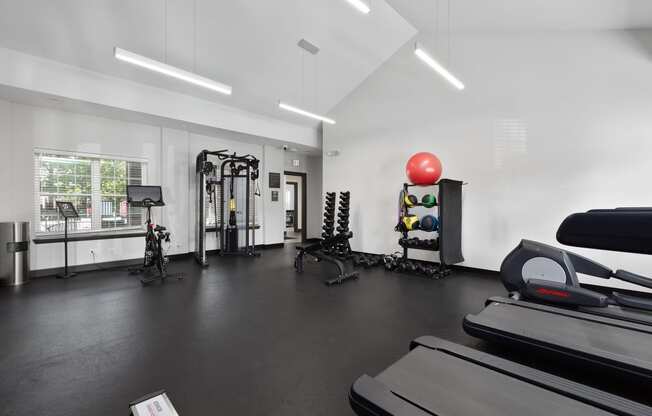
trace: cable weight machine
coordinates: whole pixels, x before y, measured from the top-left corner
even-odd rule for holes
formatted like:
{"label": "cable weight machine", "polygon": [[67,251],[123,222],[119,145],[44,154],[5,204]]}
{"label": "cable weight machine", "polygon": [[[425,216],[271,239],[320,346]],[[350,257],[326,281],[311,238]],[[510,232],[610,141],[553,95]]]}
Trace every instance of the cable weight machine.
{"label": "cable weight machine", "polygon": [[[196,164],[197,192],[196,260],[203,266],[208,266],[206,241],[207,231],[214,231],[218,242],[220,255],[260,256],[255,247],[255,230],[261,227],[256,222],[256,210],[255,197],[260,195],[257,182],[259,175],[259,159],[251,155],[238,155],[227,150],[212,151],[204,150],[197,155]],[[207,219],[212,210],[215,228],[207,227]],[[244,245],[240,244],[244,236]]]}

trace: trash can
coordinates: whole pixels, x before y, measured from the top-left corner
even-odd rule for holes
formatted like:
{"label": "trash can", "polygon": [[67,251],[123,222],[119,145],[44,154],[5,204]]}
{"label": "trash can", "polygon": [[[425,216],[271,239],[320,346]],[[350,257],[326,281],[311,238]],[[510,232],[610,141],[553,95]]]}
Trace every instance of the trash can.
{"label": "trash can", "polygon": [[16,286],[24,284],[29,280],[30,268],[29,246],[30,246],[30,222],[0,222],[0,285],[7,286]]}

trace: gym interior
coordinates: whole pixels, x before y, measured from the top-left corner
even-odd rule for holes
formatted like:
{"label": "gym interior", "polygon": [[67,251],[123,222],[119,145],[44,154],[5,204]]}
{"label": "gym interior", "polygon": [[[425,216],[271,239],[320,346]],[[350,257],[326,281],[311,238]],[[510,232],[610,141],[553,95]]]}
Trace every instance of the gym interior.
{"label": "gym interior", "polygon": [[652,175],[652,2],[645,0],[321,0],[229,1],[191,0],[91,1],[0,0],[0,415],[362,415],[652,415],[652,191],[646,182]]}

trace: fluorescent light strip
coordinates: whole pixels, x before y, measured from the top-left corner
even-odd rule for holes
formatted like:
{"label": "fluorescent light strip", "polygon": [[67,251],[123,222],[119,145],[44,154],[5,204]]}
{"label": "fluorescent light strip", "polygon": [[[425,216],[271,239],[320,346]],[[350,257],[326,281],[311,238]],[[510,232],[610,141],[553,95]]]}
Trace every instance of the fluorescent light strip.
{"label": "fluorescent light strip", "polygon": [[465,87],[463,83],[442,66],[433,58],[425,52],[425,50],[416,42],[414,54],[418,57],[438,73],[459,90],[464,90]]}
{"label": "fluorescent light strip", "polygon": [[169,76],[174,78],[224,94],[228,95],[232,95],[232,87],[195,74],[166,64],[137,54],[117,47],[114,47],[114,57],[119,60],[130,63],[143,68]]}
{"label": "fluorescent light strip", "polygon": [[336,124],[335,120],[315,114],[298,108],[279,101],[279,108],[292,112],[311,118],[330,124]]}
{"label": "fluorescent light strip", "polygon": [[366,3],[361,0],[347,0],[348,2],[361,12],[365,14],[371,13],[370,12],[370,8]]}

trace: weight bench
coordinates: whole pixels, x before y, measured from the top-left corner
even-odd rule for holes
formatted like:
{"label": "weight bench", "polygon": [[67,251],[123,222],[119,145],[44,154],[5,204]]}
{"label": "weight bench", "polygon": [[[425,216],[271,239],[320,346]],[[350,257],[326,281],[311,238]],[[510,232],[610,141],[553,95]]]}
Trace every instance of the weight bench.
{"label": "weight bench", "polygon": [[327,279],[324,283],[329,286],[336,284],[340,284],[348,280],[357,278],[359,273],[358,270],[346,271],[345,262],[327,253],[339,244],[344,242],[350,238],[350,234],[338,234],[331,238],[326,239],[314,244],[306,246],[296,246],[298,252],[295,258],[294,265],[297,272],[302,273],[304,270],[304,263],[305,255],[309,255],[313,257],[318,261],[325,261],[335,265],[338,270],[338,274],[336,278]]}

